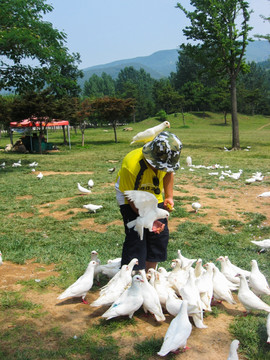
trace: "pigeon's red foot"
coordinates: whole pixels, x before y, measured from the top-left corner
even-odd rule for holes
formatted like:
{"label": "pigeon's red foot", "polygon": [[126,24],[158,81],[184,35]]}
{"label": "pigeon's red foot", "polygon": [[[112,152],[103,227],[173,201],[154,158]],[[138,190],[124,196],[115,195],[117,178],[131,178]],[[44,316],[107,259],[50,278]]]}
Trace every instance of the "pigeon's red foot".
{"label": "pigeon's red foot", "polygon": [[180,351],[178,350],[174,350],[176,351],[170,351],[174,354],[176,354],[176,355],[180,353]]}
{"label": "pigeon's red foot", "polygon": [[223,302],[219,300],[213,300],[212,298],[211,305],[212,306],[216,306],[214,305],[220,304]]}
{"label": "pigeon's red foot", "polygon": [[246,317],[248,313],[246,312],[248,311],[244,311],[243,314],[244,317]]}
{"label": "pigeon's red foot", "polygon": [[191,348],[187,346],[183,348],[183,351],[190,350]]}
{"label": "pigeon's red foot", "polygon": [[85,304],[89,304],[86,300],[82,298],[82,302]]}

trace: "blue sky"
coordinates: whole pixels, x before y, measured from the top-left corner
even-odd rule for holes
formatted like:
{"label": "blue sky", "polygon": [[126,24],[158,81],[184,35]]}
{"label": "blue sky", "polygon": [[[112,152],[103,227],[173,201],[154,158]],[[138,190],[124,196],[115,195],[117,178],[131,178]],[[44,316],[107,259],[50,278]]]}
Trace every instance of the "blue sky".
{"label": "blue sky", "polygon": [[[47,0],[54,8],[53,12],[46,15],[43,20],[51,22],[55,28],[67,34],[67,46],[70,52],[80,52],[82,62],[78,67],[82,69],[88,67],[107,63],[117,60],[149,55],[159,50],[164,50],[178,48],[181,43],[186,42],[186,38],[183,36],[182,29],[189,24],[183,12],[175,7],[177,1],[169,0],[55,0]],[[269,16],[270,0],[249,0],[250,8],[254,10],[249,24],[255,28],[250,34],[265,34],[270,33],[270,27],[268,22],[264,22],[260,15]],[[182,0],[182,4],[187,7],[190,2],[186,0]]]}

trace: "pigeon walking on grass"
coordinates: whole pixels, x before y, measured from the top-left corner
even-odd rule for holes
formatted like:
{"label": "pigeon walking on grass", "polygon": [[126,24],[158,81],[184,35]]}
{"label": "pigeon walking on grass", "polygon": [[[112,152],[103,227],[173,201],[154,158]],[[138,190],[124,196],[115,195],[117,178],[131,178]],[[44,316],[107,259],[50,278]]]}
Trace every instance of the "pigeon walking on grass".
{"label": "pigeon walking on grass", "polygon": [[265,240],[261,240],[257,241],[253,240],[250,242],[252,243],[259,247],[260,248],[259,253],[259,254],[267,250],[268,249],[270,249],[270,239],[263,239]]}
{"label": "pigeon walking on grass", "polygon": [[240,274],[236,275],[240,277],[240,286],[238,292],[238,298],[239,300],[245,308],[246,309],[246,313],[251,311],[252,310],[262,310],[266,311],[270,314],[270,306],[264,302],[255,294],[250,290],[246,279],[242,274]]}
{"label": "pigeon walking on grass", "polygon": [[192,207],[195,211],[196,214],[201,207],[201,204],[198,202],[193,202],[192,205]]}
{"label": "pigeon walking on grass", "polygon": [[134,220],[133,220],[126,224],[128,228],[133,228],[137,231],[142,241],[143,239],[144,228],[145,228],[152,232],[153,230],[153,226],[156,220],[169,217],[169,211],[159,208],[158,207],[158,201],[156,197],[152,194],[148,192],[144,191],[136,190],[130,190],[123,192],[128,199],[133,202],[135,206],[138,210],[139,216]]}
{"label": "pigeon walking on grass", "polygon": [[270,288],[266,278],[262,272],[259,269],[257,261],[253,259],[252,261],[251,259],[251,267],[252,265],[251,273],[249,279],[249,285],[251,289],[255,294],[259,296],[264,295],[270,295]]}
{"label": "pigeon walking on grass", "polygon": [[94,185],[94,181],[91,179],[89,179],[88,183],[88,187],[91,189]]}
{"label": "pigeon walking on grass", "polygon": [[85,208],[90,212],[94,212],[95,214],[97,210],[102,208],[104,206],[100,205],[88,204],[87,205],[83,205],[83,208]]}
{"label": "pigeon walking on grass", "polygon": [[77,183],[78,189],[82,194],[87,194],[91,193],[91,190],[87,189],[80,185],[80,183]]}
{"label": "pigeon walking on grass", "polygon": [[87,293],[91,288],[93,284],[94,275],[94,271],[95,267],[98,264],[94,261],[90,261],[86,270],[82,276],[77,279],[77,281],[67,288],[63,293],[59,295],[57,299],[64,299],[70,297],[82,297],[82,302],[86,304],[88,304],[88,303],[85,299]]}
{"label": "pigeon walking on grass", "polygon": [[187,340],[190,335],[192,330],[192,326],[189,320],[188,313],[188,302],[184,299],[178,314],[171,322],[166,333],[160,350],[157,354],[160,356],[165,356],[169,353],[172,352],[177,354],[179,352],[179,348],[187,349],[186,346]]}

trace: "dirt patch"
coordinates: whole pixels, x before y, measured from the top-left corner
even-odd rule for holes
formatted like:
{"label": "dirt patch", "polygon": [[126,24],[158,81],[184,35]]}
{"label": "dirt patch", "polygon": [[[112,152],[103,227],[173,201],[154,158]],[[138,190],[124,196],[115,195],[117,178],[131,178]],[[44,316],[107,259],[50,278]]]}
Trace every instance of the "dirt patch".
{"label": "dirt patch", "polygon": [[[247,221],[244,213],[252,212],[253,213],[260,213],[266,216],[267,218],[263,223],[264,226],[270,226],[270,198],[263,198],[257,196],[266,190],[265,186],[256,186],[247,185],[239,189],[226,189],[224,190],[199,188],[193,185],[175,186],[184,190],[185,191],[175,190],[174,192],[174,196],[185,197],[190,197],[195,196],[199,198],[199,201],[202,206],[197,213],[191,208],[192,201],[183,200],[184,204],[183,206],[189,213],[193,215],[190,221],[211,225],[212,229],[219,232],[225,232],[225,230],[220,224],[220,220],[225,219],[232,219],[240,221],[244,223]],[[175,231],[179,223],[187,221],[187,218],[174,218],[172,213],[169,224],[171,231]]]}

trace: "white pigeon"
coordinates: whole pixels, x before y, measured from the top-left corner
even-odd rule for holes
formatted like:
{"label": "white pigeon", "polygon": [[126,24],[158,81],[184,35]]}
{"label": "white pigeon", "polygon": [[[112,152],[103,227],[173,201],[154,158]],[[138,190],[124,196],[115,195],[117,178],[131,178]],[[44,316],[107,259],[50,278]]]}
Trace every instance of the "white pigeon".
{"label": "white pigeon", "polygon": [[189,156],[187,156],[186,161],[187,166],[192,166],[192,158]]}
{"label": "white pigeon", "polygon": [[2,255],[1,251],[0,254],[0,266],[3,264]]}
{"label": "white pigeon", "polygon": [[231,262],[228,257],[229,256],[225,256],[225,259],[226,263],[237,273],[234,275],[241,273],[239,274],[243,274],[247,279],[250,275],[250,271],[243,269],[232,263]]}
{"label": "white pigeon", "polygon": [[44,175],[43,175],[41,171],[37,176],[37,177],[40,181],[42,179]]}
{"label": "white pigeon", "polygon": [[91,188],[94,186],[94,181],[91,179],[89,179],[88,183],[88,187]]}
{"label": "white pigeon", "polygon": [[257,197],[270,197],[270,191],[266,192],[264,192],[258,195]]}
{"label": "white pigeon", "polygon": [[170,124],[168,121],[164,121],[164,122],[158,125],[151,128],[149,128],[137,134],[132,138],[132,142],[129,144],[132,144],[138,142],[142,142],[146,143],[151,141],[161,132],[167,127],[170,128]]}
{"label": "white pigeon", "polygon": [[270,344],[270,312],[267,317],[267,324],[266,322],[267,332],[268,337],[267,339],[267,343]]}
{"label": "white pigeon", "polygon": [[127,227],[130,228],[134,227],[134,228],[138,233],[142,241],[143,237],[144,228],[148,229],[149,231],[153,231],[153,225],[156,220],[169,217],[169,211],[159,208],[158,207],[158,201],[156,197],[152,194],[148,192],[144,191],[136,190],[129,190],[124,192],[125,196],[131,201],[133,202],[135,206],[138,210],[139,216],[134,220],[127,223]]}
{"label": "white pigeon", "polygon": [[83,205],[83,208],[87,208],[86,209],[90,211],[88,212],[94,212],[95,214],[97,210],[103,207],[102,205],[86,204],[88,205]]}
{"label": "white pigeon", "polygon": [[260,247],[259,253],[261,253],[270,248],[270,239],[266,239],[262,240],[258,240],[258,241],[253,240],[250,242],[258,246],[259,247]]}
{"label": "white pigeon", "polygon": [[92,251],[91,252],[91,261],[95,261],[96,263],[96,265],[94,271],[94,278],[96,278],[99,283],[99,274],[101,271],[100,266],[101,266],[100,264],[101,262],[99,258],[98,257],[98,252],[94,250]]}
{"label": "white pigeon", "polygon": [[252,261],[251,259],[251,271],[249,279],[249,286],[252,291],[257,295],[259,296],[264,295],[270,295],[270,288],[266,278],[263,273],[259,270],[259,267],[257,261],[253,259]]}
{"label": "white pigeon", "polygon": [[220,271],[213,263],[209,263],[213,268],[213,295],[216,300],[221,301],[226,301],[231,304],[236,304],[236,303],[232,295],[230,283],[226,278]]}
{"label": "white pigeon", "polygon": [[[169,283],[165,277],[160,273],[157,271],[153,269],[154,271],[155,276],[154,277],[154,287],[158,295],[161,306],[165,308],[167,299],[168,297],[168,290],[170,287]],[[147,270],[150,272],[151,269]],[[150,282],[151,284],[151,279]]]}
{"label": "white pigeon", "polygon": [[[211,302],[213,294],[213,267],[209,266],[208,262],[205,264],[206,272],[202,273],[200,277],[196,277],[195,282],[196,285],[199,291],[200,297],[204,305],[206,311],[212,311],[211,306]],[[195,275],[195,270],[194,273]]]}
{"label": "white pigeon", "polygon": [[38,163],[35,161],[31,163],[30,162],[29,167],[34,167],[38,166]]}
{"label": "white pigeon", "polygon": [[202,264],[202,260],[200,257],[196,262],[195,268],[194,271],[195,276],[198,278],[205,273],[206,270],[204,268]]}
{"label": "white pigeon", "polygon": [[121,258],[117,258],[115,259],[109,259],[107,262],[107,264],[101,265],[101,270],[102,274],[106,275],[107,277],[112,278],[120,271],[121,265]]}
{"label": "white pigeon", "polygon": [[105,305],[110,305],[119,298],[126,288],[131,283],[132,279],[132,275],[131,275],[134,265],[139,263],[137,258],[133,258],[128,265],[122,265],[120,271],[116,273],[114,277],[110,279],[110,281],[102,288],[101,288],[99,297],[93,302],[91,304],[92,307],[97,307]]}
{"label": "white pigeon", "polygon": [[188,305],[191,306],[195,307],[200,313],[203,309],[203,304],[201,300],[199,290],[197,286],[196,285],[195,280],[194,269],[190,267],[189,272],[189,276],[187,281],[185,285],[180,289],[179,290],[179,295],[180,293],[182,299],[188,301]]}
{"label": "white pigeon", "polygon": [[5,168],[6,163],[4,162],[0,164],[1,169],[2,168]]}
{"label": "white pigeon", "polygon": [[91,192],[91,190],[87,189],[80,185],[80,183],[77,183],[78,189],[81,193],[86,194],[92,193]]}
{"label": "white pigeon", "polygon": [[20,167],[21,166],[21,162],[17,162],[16,164],[16,162],[12,164],[12,167]]}
{"label": "white pigeon", "polygon": [[191,206],[192,206],[192,207],[195,211],[196,214],[201,207],[201,204],[198,202],[193,202]]}
{"label": "white pigeon", "polygon": [[230,345],[229,355],[227,359],[228,360],[236,360],[240,359],[238,357],[237,350],[239,346],[239,340],[236,339],[232,341]]}
{"label": "white pigeon", "polygon": [[192,326],[189,320],[188,313],[188,304],[186,300],[183,300],[179,312],[175,318],[171,322],[168,328],[164,338],[163,343],[160,350],[157,354],[160,356],[166,356],[168,353],[173,352],[177,353],[180,347],[181,348],[185,349],[187,341],[190,335],[192,330]]}
{"label": "white pigeon", "polygon": [[88,265],[87,268],[82,276],[77,279],[73,284],[66,289],[63,293],[59,295],[57,299],[64,299],[68,297],[82,297],[82,302],[86,304],[88,304],[88,303],[85,299],[87,293],[91,288],[93,284],[94,275],[94,271],[95,267],[97,264],[96,262],[91,260]]}
{"label": "white pigeon", "polygon": [[220,261],[221,265],[221,271],[230,282],[240,285],[240,281],[239,277],[236,277],[236,276],[238,272],[235,270],[229,264],[226,260],[224,256],[220,256],[220,257],[216,259],[216,261]]}
{"label": "white pigeon", "polygon": [[177,293],[180,297],[179,290],[186,284],[189,274],[189,273],[187,270],[183,269],[181,265],[182,263],[181,259],[177,258],[178,259],[174,259],[172,264],[173,268],[168,277],[168,281],[170,285]]}
{"label": "white pigeon", "polygon": [[141,284],[143,299],[143,308],[146,314],[149,310],[149,312],[154,315],[156,320],[159,321],[165,321],[165,317],[162,311],[162,308],[160,302],[159,297],[156,290],[147,280],[145,270],[143,269],[144,270],[139,270],[141,277],[142,275],[143,283]]}
{"label": "white pigeon", "polygon": [[130,287],[124,291],[121,295],[111,306],[102,316],[108,320],[115,317],[122,316],[129,316],[131,319],[134,313],[134,312],[138,310],[142,305],[144,300],[142,293],[141,283],[144,281],[140,275],[135,275],[132,279],[132,283]]}
{"label": "white pigeon", "polygon": [[[174,290],[170,288],[169,290],[168,288],[168,296],[166,302],[166,309],[168,313],[175,317],[179,312],[181,305],[183,301],[182,299],[178,297]],[[197,328],[207,328],[207,327],[203,322],[203,314],[198,312],[198,310],[192,306],[188,306],[188,315],[192,317],[194,323]]]}
{"label": "white pigeon", "polygon": [[189,270],[189,269],[193,264],[194,263],[198,260],[196,259],[191,259],[183,256],[180,249],[178,249],[178,257],[181,261],[181,268],[185,270]]}
{"label": "white pigeon", "polygon": [[270,306],[264,302],[255,294],[250,290],[247,281],[247,279],[241,274],[236,275],[240,277],[240,286],[238,292],[238,298],[239,300],[245,308],[247,313],[248,312],[252,310],[263,310],[269,312],[270,312]]}

